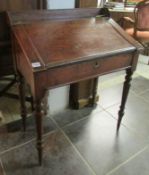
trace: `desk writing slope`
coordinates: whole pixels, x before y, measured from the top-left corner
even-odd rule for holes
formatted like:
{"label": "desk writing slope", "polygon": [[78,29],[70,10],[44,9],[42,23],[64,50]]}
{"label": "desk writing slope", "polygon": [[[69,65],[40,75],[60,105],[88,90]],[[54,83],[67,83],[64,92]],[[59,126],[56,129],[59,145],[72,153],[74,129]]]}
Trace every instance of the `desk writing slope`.
{"label": "desk writing slope", "polygon": [[[37,146],[39,157],[39,162],[42,163],[42,124],[41,101],[47,89],[56,87],[86,79],[96,77],[100,75],[122,70],[126,70],[126,76],[123,91],[122,100],[119,112],[117,127],[118,131],[122,117],[124,114],[124,109],[130,85],[130,81],[137,64],[138,52],[141,48],[140,45],[127,35],[112,19],[102,18],[98,18],[95,16],[99,14],[100,9],[70,9],[72,10],[36,11],[34,16],[34,12],[30,12],[30,14],[22,12],[14,13],[8,13],[8,15],[12,30],[12,36],[13,50],[15,57],[15,61],[16,67],[20,81],[21,111],[21,115],[23,119],[24,127],[25,128],[26,109],[24,97],[25,92],[24,89],[24,78],[29,85],[34,99],[35,107],[35,114],[37,129]],[[95,78],[94,86],[92,94],[93,96],[93,102],[96,95],[96,88],[97,78]],[[39,19],[35,18],[39,15]]]}
{"label": "desk writing slope", "polygon": [[[131,44],[119,33],[113,27],[108,20],[103,20],[96,18],[91,18],[89,19],[82,19],[70,21],[51,21],[33,23],[31,24],[19,25],[13,28],[16,36],[17,36],[20,43],[24,48],[28,56],[31,63],[38,61],[40,62],[43,67],[48,67],[57,66],[62,64],[66,64],[79,61],[85,61],[90,59],[94,59],[97,57],[101,57],[104,55],[111,56],[111,54],[116,54],[128,51],[131,51],[137,49]],[[30,55],[29,49],[33,51],[35,55]],[[22,38],[22,32],[25,37]],[[40,58],[39,60],[35,59]]]}

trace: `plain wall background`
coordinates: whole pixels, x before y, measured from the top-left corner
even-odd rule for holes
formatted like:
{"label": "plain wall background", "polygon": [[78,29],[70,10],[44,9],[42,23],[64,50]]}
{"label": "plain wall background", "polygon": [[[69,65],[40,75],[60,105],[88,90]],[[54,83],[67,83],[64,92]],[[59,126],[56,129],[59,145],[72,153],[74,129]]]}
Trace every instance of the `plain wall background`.
{"label": "plain wall background", "polygon": [[48,9],[61,9],[74,8],[75,0],[48,0]]}

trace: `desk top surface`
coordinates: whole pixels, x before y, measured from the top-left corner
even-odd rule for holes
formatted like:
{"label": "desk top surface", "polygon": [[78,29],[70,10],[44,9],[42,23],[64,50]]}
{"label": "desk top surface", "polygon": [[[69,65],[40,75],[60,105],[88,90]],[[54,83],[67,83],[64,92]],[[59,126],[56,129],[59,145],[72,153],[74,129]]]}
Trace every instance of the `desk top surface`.
{"label": "desk top surface", "polygon": [[83,61],[91,60],[96,58],[115,55],[116,54],[128,52],[136,50],[136,47],[131,40],[127,41],[125,34],[121,34],[121,30],[117,29],[117,28],[111,19],[103,18],[91,17],[93,18],[87,18],[68,20],[42,21],[38,21],[27,24],[21,24],[13,26],[13,31],[17,40],[19,44],[33,68],[38,69],[38,68],[45,69],[66,64],[71,64],[76,62]]}

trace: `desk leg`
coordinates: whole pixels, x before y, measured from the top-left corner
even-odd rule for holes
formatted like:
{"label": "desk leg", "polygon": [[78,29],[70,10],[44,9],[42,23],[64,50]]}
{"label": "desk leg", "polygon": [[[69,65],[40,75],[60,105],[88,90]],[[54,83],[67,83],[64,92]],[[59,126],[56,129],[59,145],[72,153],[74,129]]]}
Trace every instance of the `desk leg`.
{"label": "desk leg", "polygon": [[43,131],[42,126],[42,117],[41,106],[41,102],[37,100],[35,100],[35,114],[36,122],[37,136],[37,148],[39,160],[39,164],[42,165],[42,129]]}
{"label": "desk leg", "polygon": [[20,102],[21,108],[21,115],[23,123],[23,130],[26,131],[26,119],[27,113],[25,101],[25,86],[24,77],[20,74],[17,75],[19,79],[18,83],[19,89]]}
{"label": "desk leg", "polygon": [[123,88],[122,98],[119,112],[118,113],[118,117],[117,128],[117,132],[119,130],[122,118],[124,114],[125,105],[126,103],[129,91],[131,85],[130,84],[132,77],[133,72],[132,71],[131,69],[127,69],[126,72],[125,80]]}
{"label": "desk leg", "polygon": [[94,78],[93,82],[93,86],[92,97],[92,105],[93,107],[96,102],[96,98],[97,90],[98,78]]}

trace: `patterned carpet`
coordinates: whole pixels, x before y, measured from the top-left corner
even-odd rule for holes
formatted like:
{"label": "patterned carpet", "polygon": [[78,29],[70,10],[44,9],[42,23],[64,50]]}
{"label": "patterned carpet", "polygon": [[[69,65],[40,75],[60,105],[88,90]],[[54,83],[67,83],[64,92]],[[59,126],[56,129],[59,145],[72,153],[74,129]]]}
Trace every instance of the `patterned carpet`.
{"label": "patterned carpet", "polygon": [[[11,122],[11,121],[16,120],[20,118],[19,100],[17,100],[5,97],[1,97],[0,100],[0,125]],[[102,89],[107,88],[114,85],[118,84],[124,81],[124,71],[120,71],[122,72],[119,72],[108,75],[103,76],[99,78],[99,81],[98,92],[99,94],[99,89]],[[149,79],[149,66],[147,65],[148,59],[148,57],[146,56],[140,55],[139,59],[139,63],[138,64],[137,69],[133,77],[133,79],[134,79],[139,76],[141,76],[145,78]],[[28,109],[30,112],[30,104],[28,104]],[[1,87],[1,83],[0,85]]]}

